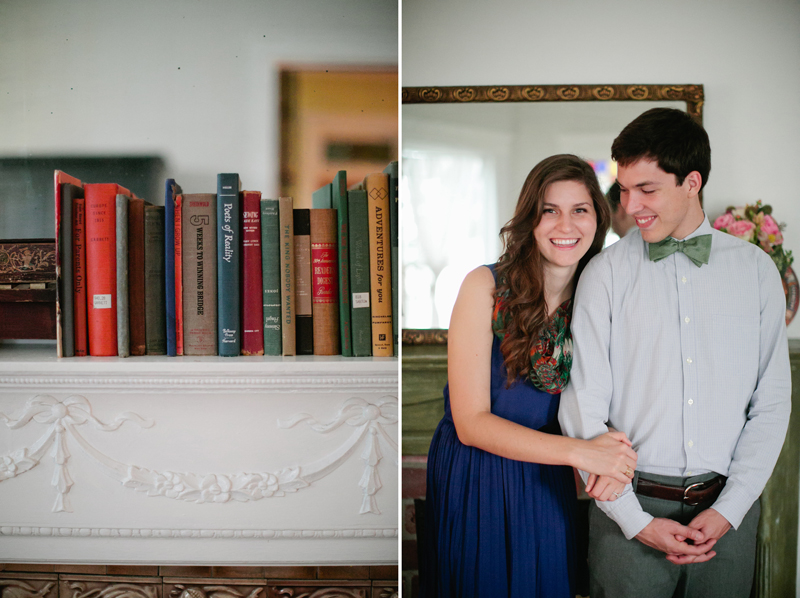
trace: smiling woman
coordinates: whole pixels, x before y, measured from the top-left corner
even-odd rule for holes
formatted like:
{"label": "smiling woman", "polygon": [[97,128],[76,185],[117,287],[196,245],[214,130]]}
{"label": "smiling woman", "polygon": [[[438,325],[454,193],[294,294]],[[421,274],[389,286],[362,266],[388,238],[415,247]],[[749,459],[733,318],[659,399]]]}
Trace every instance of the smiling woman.
{"label": "smiling woman", "polygon": [[534,231],[534,236],[545,260],[545,268],[568,268],[573,275],[580,258],[584,255],[593,242],[597,226],[597,218],[591,197],[583,184],[575,181],[558,181],[548,187],[545,195],[541,219]]}

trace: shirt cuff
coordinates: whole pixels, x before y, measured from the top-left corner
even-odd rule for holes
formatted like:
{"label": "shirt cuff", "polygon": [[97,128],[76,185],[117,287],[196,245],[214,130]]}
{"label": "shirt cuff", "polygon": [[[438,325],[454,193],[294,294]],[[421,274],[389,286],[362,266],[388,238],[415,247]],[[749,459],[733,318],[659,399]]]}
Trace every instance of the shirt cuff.
{"label": "shirt cuff", "polygon": [[626,539],[631,540],[655,518],[653,516],[643,511],[637,498],[629,486],[620,498],[614,501],[596,501],[599,508],[619,526]]}
{"label": "shirt cuff", "polygon": [[726,519],[734,529],[737,529],[754,502],[749,494],[731,484],[726,486],[720,495],[711,507]]}

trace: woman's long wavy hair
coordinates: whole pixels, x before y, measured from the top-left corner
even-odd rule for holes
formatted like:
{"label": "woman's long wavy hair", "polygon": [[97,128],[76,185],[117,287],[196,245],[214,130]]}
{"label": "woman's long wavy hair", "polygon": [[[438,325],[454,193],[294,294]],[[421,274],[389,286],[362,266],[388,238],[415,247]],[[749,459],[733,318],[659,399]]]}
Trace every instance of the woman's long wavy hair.
{"label": "woman's long wavy hair", "polygon": [[530,356],[532,347],[549,318],[544,292],[544,262],[534,237],[534,230],[541,221],[546,190],[551,184],[561,181],[576,181],[584,185],[592,199],[597,217],[597,229],[591,246],[579,262],[575,277],[577,279],[588,261],[602,249],[606,233],[610,224],[610,209],[603,195],[592,167],[582,159],[570,154],[560,154],[545,159],[535,166],[526,178],[512,219],[500,231],[505,249],[496,266],[497,286],[494,299],[503,298],[505,314],[505,334],[501,346],[510,385],[519,375],[526,378],[531,370]]}

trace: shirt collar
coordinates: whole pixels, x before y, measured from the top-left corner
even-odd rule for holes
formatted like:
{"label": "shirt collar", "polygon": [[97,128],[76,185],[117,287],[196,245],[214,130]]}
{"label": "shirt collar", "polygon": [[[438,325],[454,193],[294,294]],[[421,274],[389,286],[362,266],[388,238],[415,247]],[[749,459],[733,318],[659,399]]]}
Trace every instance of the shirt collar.
{"label": "shirt collar", "polygon": [[705,234],[711,234],[713,229],[710,224],[708,217],[704,211],[704,218],[702,222],[698,228],[690,234],[686,236],[684,240],[687,240],[691,238]]}

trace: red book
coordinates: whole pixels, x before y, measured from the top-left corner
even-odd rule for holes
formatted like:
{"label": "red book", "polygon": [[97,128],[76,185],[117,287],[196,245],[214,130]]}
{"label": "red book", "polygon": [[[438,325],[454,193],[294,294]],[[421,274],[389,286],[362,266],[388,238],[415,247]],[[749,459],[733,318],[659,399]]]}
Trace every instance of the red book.
{"label": "red book", "polygon": [[263,324],[263,298],[262,271],[260,207],[261,193],[257,191],[243,191],[242,246],[242,327],[243,331],[241,351],[243,355],[264,355]]}
{"label": "red book", "polygon": [[174,266],[175,270],[175,294],[176,342],[176,355],[183,355],[183,327],[182,258],[182,195],[178,194],[175,198],[174,203],[174,237],[175,241],[174,246],[175,262]]}
{"label": "red book", "polygon": [[312,266],[313,318],[313,346],[315,355],[340,355],[339,297],[338,288],[339,277],[338,268],[337,209],[311,209],[310,213]]}
{"label": "red book", "polygon": [[88,184],[84,186],[86,211],[86,277],[89,354],[93,356],[117,356],[116,281],[116,194],[131,195],[129,191],[114,183],[110,184]]}
{"label": "red book", "polygon": [[73,201],[73,289],[74,299],[73,303],[74,323],[74,356],[88,356],[88,350],[87,311],[85,266],[86,262],[85,231],[85,199],[79,198]]}

